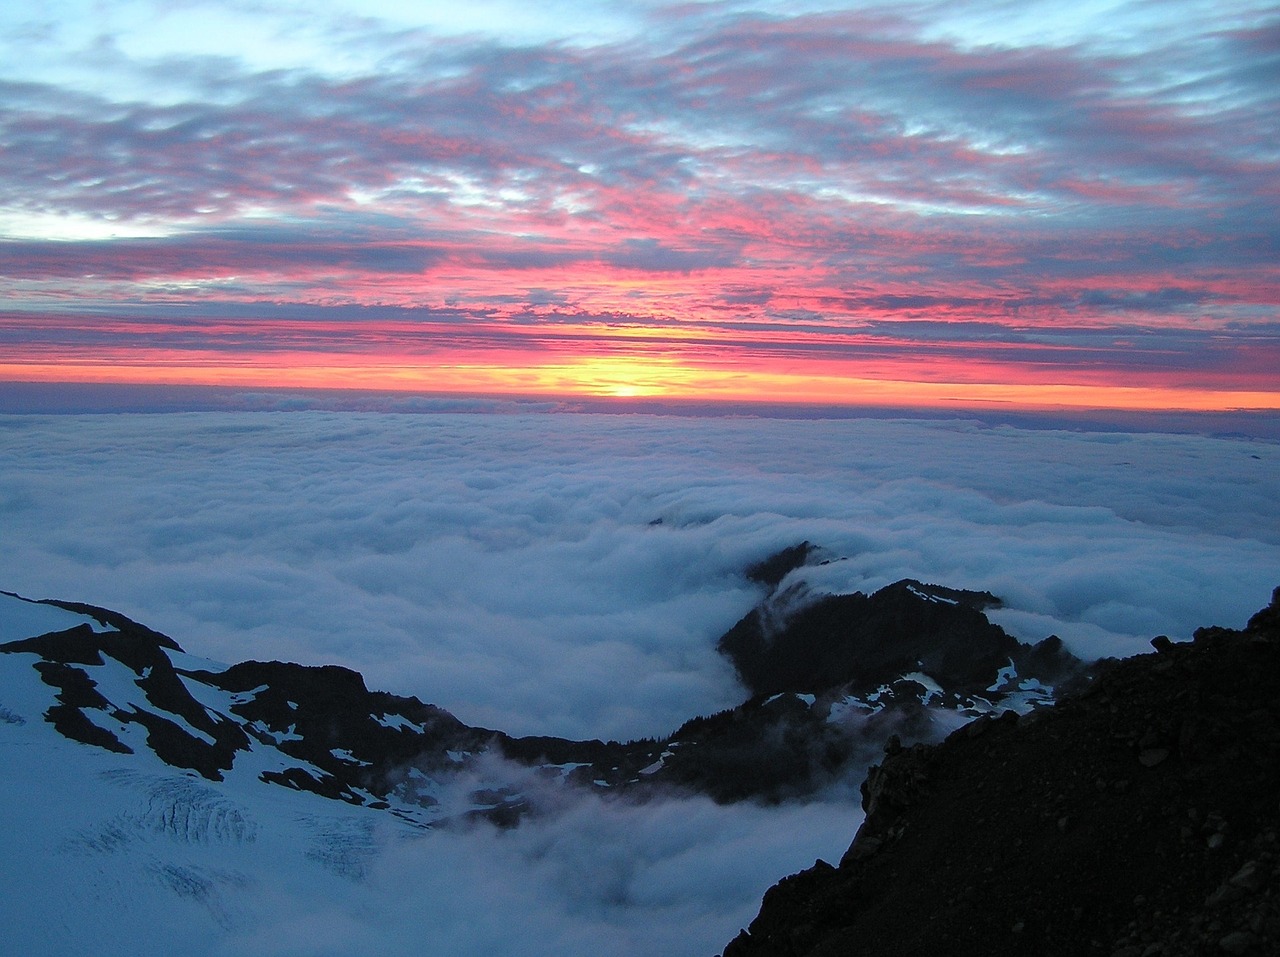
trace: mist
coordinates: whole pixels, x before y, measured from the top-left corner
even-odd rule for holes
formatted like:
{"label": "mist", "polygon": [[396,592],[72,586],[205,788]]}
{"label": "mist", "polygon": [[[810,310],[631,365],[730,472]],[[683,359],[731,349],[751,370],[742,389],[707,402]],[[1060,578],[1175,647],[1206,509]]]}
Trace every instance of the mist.
{"label": "mist", "polygon": [[350,954],[372,950],[390,957],[442,954],[470,957],[496,954],[557,955],[705,955],[715,954],[754,917],[762,895],[781,876],[811,865],[816,858],[838,859],[863,815],[854,805],[827,801],[768,808],[753,805],[721,807],[706,799],[675,799],[638,806],[606,802],[585,796],[559,813],[527,821],[510,832],[484,826],[461,832],[441,831],[417,839],[378,842],[368,875],[320,899],[312,894],[272,895],[267,906],[257,905],[218,946],[217,955]]}
{"label": "mist", "polygon": [[6,528],[0,587],[32,597],[67,598],[109,606],[176,638],[191,652],[227,662],[253,658],[341,664],[362,671],[370,688],[415,695],[475,724],[517,733],[627,739],[668,733],[689,717],[736,705],[743,693],[714,641],[761,597],[742,569],[780,548],[808,539],[832,562],[805,572],[813,588],[867,591],[903,577],[992,591],[1007,602],[994,618],[1025,641],[1058,633],[1076,653],[1091,657],[1138,652],[1155,633],[1183,639],[1202,623],[1240,625],[1280,581],[1277,443],[1186,435],[1026,430],[971,421],[804,420],[596,415],[401,415],[303,412],[0,417],[0,492]]}

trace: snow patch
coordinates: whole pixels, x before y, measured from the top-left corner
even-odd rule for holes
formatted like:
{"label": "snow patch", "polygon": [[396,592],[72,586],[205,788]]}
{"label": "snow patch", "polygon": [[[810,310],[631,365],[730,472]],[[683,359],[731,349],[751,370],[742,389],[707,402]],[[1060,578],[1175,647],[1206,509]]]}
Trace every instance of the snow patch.
{"label": "snow patch", "polygon": [[[217,745],[217,740],[206,732],[194,727],[182,716],[166,710],[152,702],[138,683],[142,679],[131,669],[117,661],[109,655],[104,655],[104,665],[79,666],[94,683],[98,692],[117,710],[124,712],[150,712],[179,726],[185,733],[210,745]],[[121,736],[127,722],[108,717],[106,712],[86,708],[82,710],[92,723],[102,727],[105,720],[112,726],[103,728]],[[97,721],[93,720],[98,714],[103,717]]]}
{"label": "snow patch", "polygon": [[816,700],[816,695],[805,693],[791,693],[785,692],[772,695],[763,702],[763,705],[768,705],[784,697],[791,696],[811,707]]}
{"label": "snow patch", "polygon": [[1017,678],[1017,669],[1012,659],[1010,659],[1009,664],[998,671],[997,676],[994,683],[985,690],[993,692],[999,691],[1008,686]]}
{"label": "snow patch", "polygon": [[0,592],[0,642],[15,641],[70,629],[87,623],[96,633],[111,633],[117,630],[106,626],[94,618],[56,606],[25,599],[9,593]]}
{"label": "snow patch", "polygon": [[912,585],[907,586],[908,591],[920,598],[931,602],[952,605],[957,605],[960,603],[956,600],[925,592]]}
{"label": "snow patch", "polygon": [[925,693],[921,700],[924,705],[929,706],[934,698],[943,696],[944,692],[941,686],[933,679],[923,672],[919,671],[903,675],[900,680],[913,681],[925,688]]}
{"label": "snow patch", "polygon": [[420,724],[412,722],[403,715],[396,713],[387,713],[373,716],[374,721],[383,727],[393,730],[408,730],[420,734],[425,732],[425,728]]}
{"label": "snow patch", "polygon": [[296,724],[292,724],[282,732],[271,729],[266,723],[259,719],[250,723],[247,727],[264,739],[277,744],[284,741],[300,741],[304,738],[296,732]]}
{"label": "snow patch", "polygon": [[856,716],[862,716],[879,711],[880,707],[872,705],[856,696],[849,695],[831,703],[826,721],[830,724],[839,724],[844,723]]}
{"label": "snow patch", "polygon": [[339,760],[360,766],[371,766],[371,762],[365,761],[356,757],[352,751],[348,749],[335,748],[330,750],[330,754]]}

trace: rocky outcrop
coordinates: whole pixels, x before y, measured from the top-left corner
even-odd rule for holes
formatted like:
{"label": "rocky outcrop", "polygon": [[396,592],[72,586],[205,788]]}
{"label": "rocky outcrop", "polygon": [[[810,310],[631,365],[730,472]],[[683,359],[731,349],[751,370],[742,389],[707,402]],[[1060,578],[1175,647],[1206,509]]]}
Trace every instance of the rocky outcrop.
{"label": "rocky outcrop", "polygon": [[1241,630],[1203,628],[1186,644],[1157,637],[1155,653],[1109,664],[1090,687],[1047,710],[977,719],[935,746],[889,744],[883,762],[871,770],[863,786],[864,823],[838,866],[820,862],[769,890],[758,916],[724,951],[724,957],[816,957],[839,954],[1060,955],[1099,954],[1111,957],[1178,957],[1195,954],[1270,954],[1280,951],[1280,755],[1280,595]]}
{"label": "rocky outcrop", "polygon": [[90,619],[72,628],[0,645],[0,653],[35,655],[31,664],[54,693],[44,717],[68,738],[123,754],[145,747],[168,764],[219,781],[252,751],[274,765],[258,772],[262,781],[356,804],[393,808],[423,821],[437,818],[440,793],[462,778],[484,777],[467,809],[509,824],[538,805],[521,769],[536,772],[543,785],[578,787],[641,799],[671,791],[704,794],[724,803],[748,799],[773,802],[810,795],[837,782],[856,783],[892,734],[910,742],[937,740],[958,723],[1001,708],[1025,709],[1053,699],[1052,681],[1081,668],[1054,638],[1033,647],[1020,643],[987,620],[982,610],[1000,603],[995,596],[905,580],[869,595],[809,595],[797,604],[778,590],[818,552],[806,541],[752,564],[744,574],[769,590],[762,603],[719,641],[754,693],[738,707],[692,719],[661,740],[609,742],[509,736],[499,731],[468,727],[447,712],[417,699],[368,690],[361,675],[344,667],[249,661],[226,667],[199,667],[174,640],[112,611],[78,603],[42,602]]}
{"label": "rocky outcrop", "polygon": [[1054,685],[1078,671],[1080,663],[1062,648],[1060,640],[1053,636],[1035,647],[1022,643],[988,620],[983,609],[1000,606],[1000,600],[988,592],[966,591],[904,579],[870,594],[807,595],[800,583],[770,597],[730,629],[719,641],[719,649],[732,661],[745,686],[758,695],[787,691],[817,693],[839,685],[855,694],[866,693],[907,673],[921,670],[960,694],[978,694],[988,689],[1001,669],[1012,664],[1021,676]]}
{"label": "rocky outcrop", "polygon": [[[119,732],[92,718],[95,712],[121,727],[137,725],[145,729],[146,745],[170,766],[195,770],[205,777],[216,781],[231,767],[234,753],[248,747],[248,737],[235,721],[215,716],[192,697],[167,653],[181,650],[175,641],[113,612],[82,603],[49,603],[94,618],[107,630],[97,631],[88,624],[1,645],[0,650],[11,654],[34,653],[42,659],[32,664],[44,682],[57,690],[57,702],[45,716],[66,737],[121,753],[131,753],[133,749],[122,741]],[[111,663],[128,673],[137,692],[131,701],[111,701],[103,695],[92,675]]]}
{"label": "rocky outcrop", "polygon": [[232,694],[229,712],[260,740],[323,772],[323,776],[291,774],[286,769],[265,779],[362,804],[361,791],[382,799],[399,783],[404,767],[420,764],[439,765],[451,749],[455,753],[483,751],[494,733],[468,727],[446,711],[413,698],[368,691],[360,673],[338,666],[304,666],[292,663],[250,661],[216,672],[192,671],[190,678]]}
{"label": "rocky outcrop", "polygon": [[745,574],[748,579],[758,584],[765,585],[772,591],[777,588],[785,577],[793,571],[806,565],[819,549],[807,540],[796,545],[785,548],[747,567]]}

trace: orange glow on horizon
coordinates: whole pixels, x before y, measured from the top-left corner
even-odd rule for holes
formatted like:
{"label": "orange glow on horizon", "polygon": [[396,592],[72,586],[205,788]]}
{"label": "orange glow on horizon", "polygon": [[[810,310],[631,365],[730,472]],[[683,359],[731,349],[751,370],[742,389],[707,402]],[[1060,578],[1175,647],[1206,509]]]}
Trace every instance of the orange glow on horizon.
{"label": "orange glow on horizon", "polygon": [[774,402],[835,406],[886,406],[910,408],[976,407],[981,408],[1215,412],[1280,410],[1280,392],[1160,384],[1113,384],[1100,377],[1068,382],[1012,376],[1010,367],[979,368],[954,361],[861,363],[836,360],[793,361],[772,369],[761,363],[708,363],[687,356],[634,354],[573,356],[549,354],[536,363],[528,353],[499,357],[485,353],[413,360],[362,355],[302,354],[157,354],[139,362],[137,355],[109,363],[82,358],[58,362],[0,362],[0,381],[21,381],[276,388],[343,389],[444,394],[485,394],[556,398],[640,397],[732,403]]}

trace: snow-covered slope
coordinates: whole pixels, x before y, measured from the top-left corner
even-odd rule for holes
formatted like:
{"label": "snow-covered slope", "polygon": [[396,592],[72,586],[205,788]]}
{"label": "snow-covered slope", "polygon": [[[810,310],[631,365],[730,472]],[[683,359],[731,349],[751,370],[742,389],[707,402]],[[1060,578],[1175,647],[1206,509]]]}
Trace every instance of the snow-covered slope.
{"label": "snow-covered slope", "polygon": [[681,789],[728,801],[750,798],[774,800],[811,794],[874,759],[891,733],[915,740],[936,739],[966,719],[1001,708],[1024,710],[1053,697],[1040,678],[1058,678],[1080,665],[1051,640],[1034,647],[1019,643],[985,618],[981,608],[997,599],[904,581],[873,594],[795,598],[795,584],[781,597],[774,584],[770,596],[720,640],[754,695],[735,709],[691,720],[665,739],[619,743],[539,737],[521,738],[465,725],[448,712],[413,698],[369,690],[358,673],[341,667],[253,661],[226,666],[186,654],[174,640],[107,609],[0,594],[0,619],[8,639],[0,644],[3,707],[51,724],[62,737],[124,756],[149,753],[167,767],[240,787],[270,784],[370,808],[420,827],[480,814],[508,825],[535,807],[539,795],[554,787],[626,793]]}
{"label": "snow-covered slope", "polygon": [[[294,683],[263,687],[247,666],[226,667],[181,652],[174,643],[105,610],[31,603],[5,593],[0,606],[5,642],[0,668],[0,953],[38,957],[183,955],[422,955],[690,955],[707,953],[749,917],[760,894],[778,874],[834,849],[852,814],[847,802],[814,802],[771,810],[749,805],[734,810],[695,796],[624,806],[603,800],[601,787],[573,788],[568,780],[575,771],[596,774],[589,765],[520,764],[491,751],[429,750],[378,798],[342,777],[334,794],[288,786],[289,781],[324,785],[328,772],[302,756],[324,745],[303,677],[328,677],[351,688],[350,673],[277,666]],[[419,702],[370,694],[345,705],[348,724],[361,714],[386,733],[425,737],[429,718],[462,735],[475,734]],[[550,812],[506,832],[488,822],[521,796],[541,794]],[[359,769],[379,740],[377,734],[328,749],[330,767]],[[204,761],[232,726],[245,732],[222,766]],[[49,716],[60,705],[82,715],[69,738]],[[167,662],[189,701],[164,681]],[[535,754],[537,741],[513,744]]]}
{"label": "snow-covered slope", "polygon": [[[6,947],[23,954],[272,953],[347,954],[372,925],[405,927],[405,953],[480,953],[495,940],[510,941],[509,923],[452,933],[459,914],[503,894],[524,901],[524,922],[547,919],[544,910],[576,917],[543,939],[536,953],[581,951],[581,909],[599,926],[635,920],[635,913],[681,914],[665,951],[653,937],[640,946],[624,934],[599,953],[693,953],[690,920],[727,907],[719,887],[685,878],[689,846],[722,839],[744,817],[764,831],[806,832],[792,821],[841,815],[840,835],[857,811],[849,796],[891,735],[932,741],[975,715],[1004,707],[1025,710],[1052,694],[1014,666],[1034,664],[1026,649],[999,632],[986,671],[951,667],[949,655],[911,646],[873,667],[833,673],[827,687],[813,682],[814,610],[839,641],[866,641],[866,610],[902,620],[926,613],[942,637],[968,634],[933,616],[980,617],[932,585],[893,585],[869,599],[815,599],[773,619],[767,641],[740,623],[738,665],[747,671],[752,655],[794,654],[804,686],[753,696],[735,709],[689,721],[667,738],[626,743],[519,737],[472,727],[415,698],[370,691],[359,674],[340,667],[268,662],[216,663],[186,652],[172,639],[105,608],[0,594],[0,809],[5,821],[0,872]],[[733,907],[745,908],[782,871],[823,850],[801,839],[771,837],[779,863],[761,853],[757,834],[752,886],[736,857],[719,879],[739,888]],[[469,847],[477,827],[499,867],[477,867]],[[440,899],[426,912],[405,896],[406,887],[430,888]],[[466,889],[449,875],[459,869],[503,888]],[[411,942],[424,934],[451,944],[421,952]],[[531,888],[523,872],[540,872],[553,890]],[[727,867],[718,846],[699,867]],[[706,941],[722,941],[725,928],[707,924]],[[668,884],[639,890],[663,872]],[[755,803],[795,801],[770,811]]]}
{"label": "snow-covered slope", "polygon": [[[15,954],[114,954],[211,953],[211,942],[255,925],[281,896],[303,894],[316,903],[342,893],[378,835],[408,834],[412,827],[386,815],[305,792],[263,786],[257,776],[284,763],[270,748],[252,745],[223,781],[213,782],[193,770],[170,767],[145,744],[146,727],[92,709],[94,726],[114,735],[131,753],[92,746],[66,737],[44,716],[56,693],[30,664],[36,652],[18,652],[0,656],[3,679],[0,683],[0,805],[4,818],[4,866],[0,868],[0,896],[4,901],[4,952]],[[26,632],[85,627],[104,637],[120,633],[93,617],[0,595],[0,620],[6,640]],[[135,675],[123,663],[105,656],[102,664],[83,668],[118,711],[150,707]],[[184,666],[209,664],[172,651]]]}
{"label": "snow-covered slope", "polygon": [[224,665],[186,654],[174,641],[117,614],[88,606],[29,601],[8,593],[0,594],[0,615],[6,635],[35,632],[0,644],[0,703],[11,727],[29,735],[49,724],[58,737],[116,755],[130,768],[158,767],[239,792],[254,792],[269,783],[391,813],[410,825],[428,825],[453,816],[491,810],[505,801],[505,781],[483,782],[480,763],[470,760],[496,741],[493,733],[465,727],[448,713],[413,699],[369,692],[358,674],[336,667],[309,668],[279,662]]}

